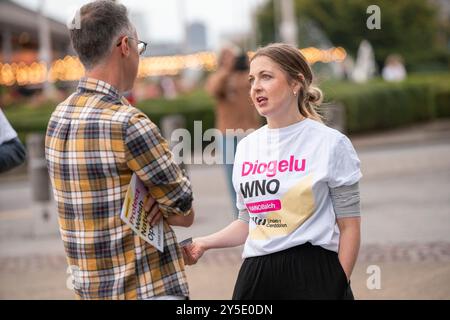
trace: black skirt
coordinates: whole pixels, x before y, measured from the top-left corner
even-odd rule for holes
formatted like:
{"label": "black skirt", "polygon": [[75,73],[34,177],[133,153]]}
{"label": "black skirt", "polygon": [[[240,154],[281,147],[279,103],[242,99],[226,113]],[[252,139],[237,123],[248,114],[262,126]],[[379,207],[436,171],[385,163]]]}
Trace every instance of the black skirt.
{"label": "black skirt", "polygon": [[233,293],[233,300],[258,300],[321,299],[343,299],[350,300],[354,299],[350,286],[336,252],[306,243],[301,245],[268,255],[246,258],[241,267]]}

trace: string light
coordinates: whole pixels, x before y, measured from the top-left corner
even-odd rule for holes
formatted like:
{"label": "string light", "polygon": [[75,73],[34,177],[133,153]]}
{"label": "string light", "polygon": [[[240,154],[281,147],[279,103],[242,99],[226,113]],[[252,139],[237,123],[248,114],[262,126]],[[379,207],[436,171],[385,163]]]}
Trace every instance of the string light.
{"label": "string light", "polygon": [[[62,81],[75,81],[79,79],[83,76],[85,71],[83,66],[77,57],[71,56],[67,56],[51,63],[49,68],[45,62],[33,62],[30,66],[24,63],[0,64],[0,85],[11,86],[15,84],[20,86],[38,84],[47,81],[51,82]],[[217,58],[215,53],[211,52],[200,52],[195,54],[152,57],[141,58],[138,73],[138,78],[143,78],[155,76],[171,75],[172,76],[177,75],[185,69],[191,68],[202,69],[208,71],[213,71],[217,66]],[[333,48],[326,50],[310,47],[299,50],[311,64],[321,62],[325,63],[334,62],[342,62],[347,55],[345,49],[341,47]],[[253,55],[250,51],[249,56]]]}

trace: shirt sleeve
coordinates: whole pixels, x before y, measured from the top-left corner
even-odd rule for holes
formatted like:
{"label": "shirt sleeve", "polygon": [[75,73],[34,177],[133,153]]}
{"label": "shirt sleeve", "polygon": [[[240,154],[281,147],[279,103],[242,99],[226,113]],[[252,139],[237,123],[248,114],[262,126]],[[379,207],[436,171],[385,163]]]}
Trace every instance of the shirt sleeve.
{"label": "shirt sleeve", "polygon": [[361,209],[360,204],[360,199],[359,182],[350,186],[343,186],[334,188],[330,188],[330,193],[333,206],[335,213],[337,218],[360,217],[360,213]]}
{"label": "shirt sleeve", "polygon": [[328,184],[330,188],[334,188],[345,185],[347,186],[355,184],[361,179],[362,175],[360,168],[360,161],[350,140],[343,134],[338,140],[332,152],[329,165],[329,179]]}
{"label": "shirt sleeve", "polygon": [[23,145],[17,137],[11,140],[0,144],[0,173],[5,172],[13,168],[18,166],[24,162],[26,157],[26,153],[25,149]]}
{"label": "shirt sleeve", "polygon": [[15,130],[14,130],[9,122],[1,109],[0,110],[0,144],[2,144],[5,142],[10,141],[16,138],[17,138],[17,134]]}
{"label": "shirt sleeve", "polygon": [[236,195],[236,205],[239,211],[238,218],[238,219],[243,221],[247,223],[249,223],[250,218],[248,210],[245,205],[243,201],[242,195],[239,191]]}
{"label": "shirt sleeve", "polygon": [[248,224],[250,220],[250,218],[248,210],[242,210],[244,211],[240,211],[238,216],[238,220],[241,220]]}
{"label": "shirt sleeve", "polygon": [[147,187],[152,197],[156,200],[163,215],[166,217],[170,214],[187,215],[191,213],[193,200],[191,184],[187,176],[174,161],[173,155],[169,148],[167,141],[163,138],[157,126],[143,113],[137,113],[131,117],[127,125],[125,141],[126,160],[129,168],[138,175],[141,180]]}
{"label": "shirt sleeve", "polygon": [[233,171],[232,178],[233,182],[234,190],[236,194],[236,206],[239,212],[238,219],[242,220],[248,223],[249,223],[250,218],[249,213],[245,204],[244,201],[242,194],[240,190],[239,171],[239,167],[241,151],[241,147],[242,145],[240,141],[236,149],[235,160],[235,164],[233,167]]}

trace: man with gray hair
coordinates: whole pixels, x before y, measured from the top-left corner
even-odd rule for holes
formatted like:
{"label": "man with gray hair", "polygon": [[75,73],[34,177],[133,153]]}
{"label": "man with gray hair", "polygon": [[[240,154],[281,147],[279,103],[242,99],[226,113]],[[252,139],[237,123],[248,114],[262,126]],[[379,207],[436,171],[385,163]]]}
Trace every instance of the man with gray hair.
{"label": "man with gray hair", "polygon": [[[137,75],[140,54],[146,49],[146,43],[138,39],[135,29],[128,19],[126,7],[111,1],[95,1],[81,7],[78,13],[79,25],[70,30],[72,44],[86,70],[86,77],[80,80],[77,91],[56,107],[48,124],[45,147],[47,163],[58,208],[60,231],[65,247],[68,262],[73,272],[73,286],[79,299],[185,299],[189,295],[182,254],[173,231],[170,225],[189,227],[193,222],[192,193],[190,182],[184,173],[175,163],[167,143],[154,123],[143,113],[129,104],[121,94],[131,89]],[[149,212],[149,222],[153,225],[163,218],[165,234],[163,254],[141,239],[119,218],[126,191],[133,173],[137,175],[148,188],[149,196],[144,208]]]}

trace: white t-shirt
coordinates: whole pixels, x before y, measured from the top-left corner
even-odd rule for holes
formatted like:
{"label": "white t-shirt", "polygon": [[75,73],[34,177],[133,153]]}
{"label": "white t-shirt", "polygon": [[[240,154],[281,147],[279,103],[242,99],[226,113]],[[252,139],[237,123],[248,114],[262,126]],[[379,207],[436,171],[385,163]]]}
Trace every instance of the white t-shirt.
{"label": "white t-shirt", "polygon": [[233,172],[233,183],[237,196],[236,206],[240,211],[248,210],[250,216],[249,235],[244,248],[243,257],[260,256],[283,250],[308,242],[337,252],[339,244],[339,232],[329,190],[338,186],[355,184],[362,176],[358,157],[349,139],[339,132],[311,119],[306,119],[290,126],[278,129],[269,129],[267,125],[250,134],[238,143]]}

